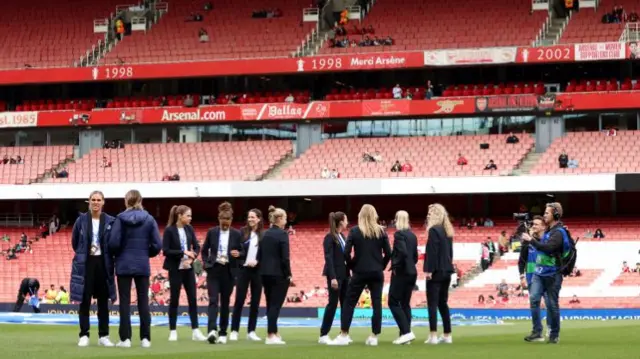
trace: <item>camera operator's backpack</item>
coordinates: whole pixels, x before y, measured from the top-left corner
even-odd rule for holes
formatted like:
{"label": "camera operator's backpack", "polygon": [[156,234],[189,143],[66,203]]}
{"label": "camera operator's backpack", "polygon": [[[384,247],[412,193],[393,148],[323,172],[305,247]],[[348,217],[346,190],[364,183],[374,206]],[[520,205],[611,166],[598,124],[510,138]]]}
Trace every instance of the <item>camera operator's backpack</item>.
{"label": "camera operator's backpack", "polygon": [[563,236],[563,251],[559,263],[559,270],[562,275],[566,277],[570,275],[574,270],[577,258],[577,249],[576,247],[577,241],[574,241],[569,231],[565,228],[558,228],[557,230],[561,232]]}

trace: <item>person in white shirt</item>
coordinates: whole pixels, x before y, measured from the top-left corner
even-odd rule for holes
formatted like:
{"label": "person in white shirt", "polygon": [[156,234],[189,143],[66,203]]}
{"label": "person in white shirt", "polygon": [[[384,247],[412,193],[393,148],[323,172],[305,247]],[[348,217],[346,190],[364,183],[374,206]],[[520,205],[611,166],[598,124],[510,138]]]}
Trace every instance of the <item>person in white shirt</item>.
{"label": "person in white shirt", "polygon": [[[208,341],[212,344],[226,344],[229,321],[230,297],[233,289],[238,262],[238,258],[243,257],[244,249],[241,241],[242,235],[240,231],[231,227],[233,211],[230,203],[224,202],[218,206],[219,213],[218,217],[219,225],[209,230],[202,248],[202,261],[207,272],[207,287],[209,299],[208,314]],[[220,332],[217,324],[218,312],[220,310]]]}
{"label": "person in white shirt", "polygon": [[326,179],[330,178],[331,173],[327,167],[324,167],[321,172],[321,178]]}
{"label": "person in white shirt", "polygon": [[288,103],[293,103],[295,100],[294,96],[291,94],[290,94],[285,98],[285,102]]}
{"label": "person in white shirt", "polygon": [[394,100],[395,99],[402,99],[402,89],[398,83],[392,90]]}
{"label": "person in white shirt", "polygon": [[229,340],[233,341],[237,341],[243,307],[246,301],[247,293],[249,289],[251,295],[247,333],[247,339],[251,341],[262,341],[255,332],[258,316],[258,312],[261,296],[262,286],[261,277],[259,271],[257,257],[260,240],[261,240],[264,230],[263,216],[260,210],[255,208],[248,211],[246,225],[241,230],[245,256],[239,258],[238,261],[239,266],[236,280],[237,284],[235,298],[235,302],[232,315],[231,331]]}

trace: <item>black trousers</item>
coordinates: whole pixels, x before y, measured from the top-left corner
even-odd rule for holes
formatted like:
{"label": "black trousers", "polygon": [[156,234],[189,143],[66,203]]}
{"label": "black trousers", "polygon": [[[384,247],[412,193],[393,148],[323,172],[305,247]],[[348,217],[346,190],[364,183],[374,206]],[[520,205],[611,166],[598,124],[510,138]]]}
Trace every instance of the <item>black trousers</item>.
{"label": "black trousers", "polygon": [[381,333],[382,313],[382,292],[384,281],[384,276],[382,271],[377,272],[359,273],[354,273],[350,279],[344,304],[341,313],[341,331],[348,332],[350,328],[356,306],[362,292],[366,286],[370,292],[373,311],[373,315],[371,319],[372,332],[375,336]]}
{"label": "black trousers", "polygon": [[391,278],[391,282],[389,290],[388,303],[389,308],[398,326],[401,335],[411,332],[411,324],[412,316],[410,303],[412,294],[416,283],[417,275],[397,275],[393,274]]}
{"label": "black trousers", "polygon": [[230,299],[234,284],[234,280],[230,266],[226,265],[215,264],[213,268],[207,269],[207,286],[209,299],[208,312],[208,332],[214,330],[218,330],[217,320],[219,311],[220,314],[220,327],[219,336],[226,336],[229,323]]}
{"label": "black trousers", "polygon": [[197,302],[196,285],[195,274],[193,269],[187,269],[183,270],[173,270],[169,271],[170,292],[170,300],[168,313],[170,330],[176,330],[177,316],[181,288],[184,286],[187,297],[189,315],[192,329],[196,329],[199,327]]}
{"label": "black trousers", "polygon": [[338,285],[338,289],[333,289],[331,286],[331,280],[327,278],[327,287],[329,292],[329,296],[327,305],[326,305],[321,327],[320,332],[320,336],[325,336],[329,333],[333,323],[335,315],[336,310],[339,303],[341,308],[344,308],[344,301],[346,297],[349,279],[337,279]]}
{"label": "black trousers", "polygon": [[[17,300],[14,307],[14,312],[20,312],[26,298],[26,295],[31,293],[29,286],[29,280],[26,278],[21,282],[17,296]],[[36,313],[40,313],[40,309],[34,307],[33,310]],[[34,289],[36,291],[40,288]]]}
{"label": "black trousers", "polygon": [[443,324],[443,330],[445,334],[451,333],[451,325],[450,312],[448,304],[448,293],[451,281],[451,274],[447,274],[434,272],[431,280],[426,280],[426,285],[429,322],[430,332],[437,332],[437,315],[439,311]]}
{"label": "black trousers", "polygon": [[251,294],[250,304],[248,326],[248,333],[255,331],[257,323],[259,306],[261,297],[262,283],[258,268],[254,267],[243,267],[238,270],[236,289],[235,300],[231,323],[231,331],[239,331],[243,307],[245,303],[247,294],[250,288],[250,296]]}
{"label": "black trousers", "polygon": [[105,269],[103,256],[88,256],[85,265],[85,277],[83,297],[79,309],[79,318],[80,330],[79,337],[90,336],[90,309],[92,298],[96,297],[98,308],[98,334],[100,338],[105,337],[109,335],[109,295],[108,284],[106,278],[107,274]]}
{"label": "black trousers", "polygon": [[118,295],[120,303],[119,307],[120,315],[120,321],[119,332],[120,340],[124,341],[132,338],[131,321],[131,288],[132,282],[135,282],[137,297],[137,304],[140,320],[140,340],[146,339],[151,340],[150,335],[151,316],[150,316],[148,292],[149,292],[149,276],[117,276]]}
{"label": "black trousers", "polygon": [[279,276],[268,276],[262,275],[262,281],[265,295],[267,312],[268,334],[274,334],[278,333],[278,328],[277,323],[281,309],[285,301],[290,282],[287,278]]}

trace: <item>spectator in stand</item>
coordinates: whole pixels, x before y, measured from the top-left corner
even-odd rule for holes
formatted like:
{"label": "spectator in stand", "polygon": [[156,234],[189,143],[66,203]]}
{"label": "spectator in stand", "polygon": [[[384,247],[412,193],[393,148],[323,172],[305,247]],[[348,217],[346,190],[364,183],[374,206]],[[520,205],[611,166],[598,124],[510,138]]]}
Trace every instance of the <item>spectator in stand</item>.
{"label": "spectator in stand", "polygon": [[172,176],[171,177],[170,181],[180,181],[180,175],[177,173],[176,173]]}
{"label": "spectator in stand", "polygon": [[636,266],[633,270],[634,273],[640,273],[640,262],[638,262],[637,261]]}
{"label": "spectator in stand", "polygon": [[484,272],[485,271],[489,268],[490,264],[489,255],[489,248],[487,243],[483,243],[481,246],[481,268]]}
{"label": "spectator in stand", "polygon": [[205,12],[206,10],[207,12],[212,10],[213,6],[213,5],[211,1],[209,1],[205,3],[203,8],[204,8]]}
{"label": "spectator in stand", "polygon": [[54,171],[55,177],[58,178],[68,178],[69,173],[68,172],[64,167],[60,172]]}
{"label": "spectator in stand", "polygon": [[428,80],[427,82],[425,95],[425,99],[428,100],[429,100],[434,96],[433,87],[431,80]]}
{"label": "spectator in stand", "polygon": [[403,93],[402,89],[398,83],[392,90],[393,95],[394,99],[402,99],[402,93]]}
{"label": "spectator in stand", "polygon": [[48,303],[53,304],[55,301],[56,296],[57,298],[58,293],[56,289],[54,284],[51,284],[49,289],[45,292],[45,303]]}
{"label": "spectator in stand", "polygon": [[371,154],[367,152],[365,152],[362,157],[364,162],[375,162],[375,160]]}
{"label": "spectator in stand", "polygon": [[568,160],[568,168],[572,168],[574,169],[579,167],[579,162],[575,158]]}
{"label": "spectator in stand", "polygon": [[381,155],[378,151],[375,151],[372,155],[374,161],[377,162],[382,162],[383,159]]}
{"label": "spectator in stand", "polygon": [[622,266],[622,273],[631,273],[631,270],[629,266],[628,265],[627,261],[623,261]]}
{"label": "spectator in stand", "polygon": [[489,218],[485,218],[484,223],[484,227],[494,227],[494,222]]}
{"label": "spectator in stand", "polygon": [[17,257],[16,252],[14,248],[10,248],[7,254],[6,259],[9,260],[17,259]]}
{"label": "spectator in stand", "polygon": [[594,238],[600,239],[604,239],[605,237],[605,236],[600,228],[597,228],[594,234]]}
{"label": "spectator in stand", "polygon": [[506,231],[502,231],[498,239],[499,248],[499,252],[501,256],[505,253],[509,252],[509,239],[506,235]]}
{"label": "spectator in stand", "polygon": [[613,137],[617,136],[617,130],[613,127],[610,128],[604,131],[607,137]]}
{"label": "spectator in stand", "polygon": [[16,158],[16,164],[24,164],[24,160],[23,159],[19,154]]}
{"label": "spectator in stand", "polygon": [[411,164],[410,164],[408,160],[405,160],[405,162],[402,166],[401,172],[412,172],[413,168]]}
{"label": "spectator in stand", "polygon": [[457,165],[462,166],[467,165],[468,163],[467,159],[461,154],[459,152],[458,156]]}
{"label": "spectator in stand", "polygon": [[285,102],[288,103],[293,103],[295,100],[294,96],[290,93],[285,99]]}
{"label": "spectator in stand", "polygon": [[564,148],[562,151],[558,158],[559,168],[567,168],[568,166],[569,157],[568,156]]}
{"label": "spectator in stand", "polygon": [[6,154],[3,158],[2,163],[4,164],[8,164],[10,161],[8,154],[7,156]]}
{"label": "spectator in stand", "polygon": [[192,96],[188,94],[189,95],[186,95],[184,99],[183,104],[186,107],[193,107],[194,105],[194,100]]}
{"label": "spectator in stand", "polygon": [[485,166],[484,170],[491,170],[489,171],[497,170],[497,167],[493,160],[491,159],[487,165]]}
{"label": "spectator in stand", "polygon": [[209,42],[209,37],[208,33],[204,28],[200,28],[198,32],[198,36],[200,43],[204,43]]}
{"label": "spectator in stand", "polygon": [[394,164],[391,169],[391,172],[401,172],[402,168],[402,166],[398,160],[394,163]]}
{"label": "spectator in stand", "polygon": [[334,168],[331,172],[330,178],[333,179],[335,179],[340,178],[340,174],[338,170]]}
{"label": "spectator in stand", "polygon": [[330,172],[328,168],[326,167],[324,167],[321,172],[321,178],[326,179],[330,178]]}
{"label": "spectator in stand", "polygon": [[628,21],[634,23],[639,21],[640,19],[640,18],[637,12],[633,11],[629,14]]}
{"label": "spectator in stand", "polygon": [[478,297],[478,304],[483,304],[485,303],[485,299],[484,295],[480,294]]}
{"label": "spectator in stand", "polygon": [[110,162],[107,158],[108,157],[103,156],[102,163],[102,167],[104,168],[108,168],[112,166],[111,160]]}
{"label": "spectator in stand", "polygon": [[516,136],[515,136],[513,132],[510,132],[509,136],[507,137],[506,142],[508,144],[515,144],[519,143],[519,138]]}
{"label": "spectator in stand", "polygon": [[572,298],[569,302],[571,304],[580,304],[580,300],[578,299],[577,295],[574,294]]}

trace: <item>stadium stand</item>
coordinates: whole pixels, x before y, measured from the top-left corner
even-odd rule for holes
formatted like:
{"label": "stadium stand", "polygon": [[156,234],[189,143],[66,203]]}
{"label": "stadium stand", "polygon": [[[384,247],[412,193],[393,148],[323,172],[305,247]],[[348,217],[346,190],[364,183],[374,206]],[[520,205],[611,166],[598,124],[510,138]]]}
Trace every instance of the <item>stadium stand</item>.
{"label": "stadium stand", "polygon": [[[520,142],[516,144],[506,144],[504,135],[475,135],[473,136],[427,137],[411,137],[334,139],[315,145],[303,154],[290,166],[282,170],[279,179],[320,179],[323,168],[336,169],[342,178],[424,177],[443,176],[461,176],[506,175],[517,166],[531,149],[533,145],[533,139],[528,135],[520,135]],[[408,162],[414,169],[410,172],[390,172],[395,161]],[[376,162],[363,162],[363,153],[373,154],[378,151],[383,160]],[[493,160],[497,166],[497,171],[482,170],[489,161]],[[468,160],[468,164],[462,166],[457,164],[459,153]],[[480,145],[486,143],[490,145],[488,149],[480,149]]]}
{"label": "stadium stand", "polygon": [[[204,1],[182,0],[170,1],[169,10],[147,33],[136,32],[124,38],[100,63],[105,64],[119,63],[119,59],[127,63],[152,63],[194,61],[204,61],[216,59],[267,57],[285,57],[291,55],[316,25],[316,23],[302,23],[302,11],[309,3],[304,0],[287,1],[281,0],[268,2],[269,9],[264,9],[265,3],[258,0],[252,0],[239,2],[231,0],[214,1],[212,10],[204,11]],[[280,9],[283,16],[272,18],[252,18],[252,11]],[[207,32],[209,40],[205,42],[200,41],[198,33],[201,28]],[[203,21],[186,21],[195,14],[202,15]]]}
{"label": "stadium stand", "polygon": [[105,17],[115,11],[116,6],[122,2],[115,0],[102,0],[87,2],[81,0],[61,1],[34,0],[27,2],[13,2],[5,5],[0,13],[0,41],[3,45],[3,49],[0,53],[0,69],[10,69],[30,67],[69,67],[96,44],[98,40],[104,38],[104,34],[94,34],[93,27],[93,20],[97,17]]}
{"label": "stadium stand", "polygon": [[[617,131],[614,136],[607,136],[607,132],[571,132],[560,138],[556,139],[546,151],[532,170],[530,174],[576,174],[599,173],[634,173],[640,171],[640,166],[631,154],[640,152],[640,131]],[[558,158],[564,149],[571,160],[575,160],[579,163],[577,168],[560,168]]]}
{"label": "stadium stand", "polygon": [[604,0],[598,3],[597,9],[590,8],[581,10],[574,13],[565,30],[560,40],[560,43],[568,44],[577,43],[602,42],[615,42],[619,41],[625,27],[625,23],[603,23],[603,17],[607,14],[613,11],[614,6],[621,6],[626,12],[635,11],[640,11],[640,6],[636,0]]}
{"label": "stadium stand", "polygon": [[[42,176],[48,171],[56,167],[65,160],[72,158],[73,154],[73,146],[35,146],[31,147],[0,147],[0,159],[3,159],[0,163],[0,184],[28,184]],[[11,159],[18,161],[18,157],[21,157],[22,163],[11,164]],[[4,163],[5,159],[10,162]]]}
{"label": "stadium stand", "polygon": [[[142,144],[126,145],[124,149],[97,149],[88,154],[66,167],[69,173],[69,178],[51,178],[46,181],[59,183],[96,182],[154,182],[163,180],[163,177],[178,174],[181,181],[234,180],[256,180],[293,151],[290,141],[248,141],[242,142],[171,143],[167,144]],[[104,167],[103,158],[110,162],[110,166]]]}
{"label": "stadium stand", "polygon": [[[377,46],[338,48],[329,48],[329,43],[322,49],[321,53],[340,53],[393,51],[504,46],[530,46],[548,16],[547,12],[537,11],[530,14],[531,1],[527,0],[508,1],[502,0],[498,1],[476,0],[461,2],[451,2],[411,0],[400,3],[390,0],[376,1],[370,13],[358,27],[373,27],[376,37],[383,38],[390,36],[394,41],[394,45],[381,47]],[[346,25],[348,39],[359,41],[363,38],[359,35],[348,36],[353,27],[353,21]]]}

